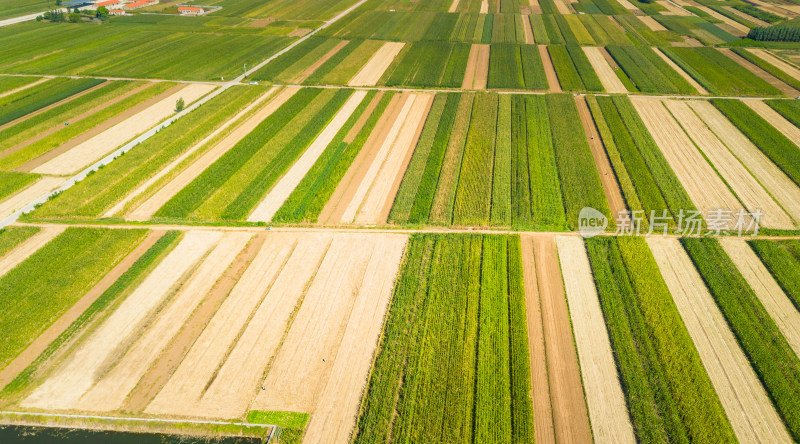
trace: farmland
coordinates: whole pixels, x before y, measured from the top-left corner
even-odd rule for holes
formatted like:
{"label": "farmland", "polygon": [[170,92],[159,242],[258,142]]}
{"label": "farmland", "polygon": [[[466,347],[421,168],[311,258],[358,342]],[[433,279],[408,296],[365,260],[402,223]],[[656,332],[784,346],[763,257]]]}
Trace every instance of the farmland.
{"label": "farmland", "polygon": [[68,427],[86,439],[271,443],[542,443],[800,443],[800,103],[800,45],[792,39],[800,11],[794,0],[527,0],[210,0],[201,6],[173,1],[108,5],[111,10],[47,11],[49,5],[0,0],[0,299],[5,310],[0,319],[0,440],[25,440],[34,433],[45,439]]}

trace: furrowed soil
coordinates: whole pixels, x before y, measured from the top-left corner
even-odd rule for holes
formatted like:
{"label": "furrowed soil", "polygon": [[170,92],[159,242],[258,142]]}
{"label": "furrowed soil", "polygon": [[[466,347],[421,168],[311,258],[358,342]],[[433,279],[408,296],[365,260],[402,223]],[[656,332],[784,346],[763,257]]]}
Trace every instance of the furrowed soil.
{"label": "furrowed soil", "polygon": [[374,54],[354,77],[347,83],[351,86],[374,86],[379,80],[395,58],[405,45],[403,42],[387,42]]}
{"label": "furrowed soil", "polygon": [[682,317],[737,437],[740,442],[759,442],[764,443],[791,442],[790,436],[752,368],[699,274],[677,239],[658,237],[648,237],[647,242]]}
{"label": "furrowed soil", "polygon": [[800,69],[782,60],[767,50],[759,48],[747,48],[748,51],[786,73],[794,78],[800,78]]}
{"label": "furrowed soil", "polygon": [[561,92],[562,90],[557,76],[555,71],[546,45],[538,45],[539,53],[543,63],[545,73],[548,83],[550,92]]}
{"label": "furrowed soil", "polygon": [[586,400],[591,421],[594,441],[598,443],[634,443],[635,439],[613,356],[608,335],[584,244],[580,237],[557,236],[556,240],[570,312],[586,395]]}

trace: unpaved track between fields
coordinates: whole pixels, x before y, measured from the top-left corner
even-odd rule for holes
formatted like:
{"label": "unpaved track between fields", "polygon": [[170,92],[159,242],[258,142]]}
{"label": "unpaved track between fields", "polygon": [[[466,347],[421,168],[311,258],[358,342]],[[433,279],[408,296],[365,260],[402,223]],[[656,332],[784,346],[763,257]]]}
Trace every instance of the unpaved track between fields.
{"label": "unpaved track between fields", "polygon": [[56,189],[64,182],[64,178],[54,177],[42,177],[30,185],[13,194],[4,200],[0,201],[0,220],[10,216],[15,212],[24,207],[37,198]]}
{"label": "unpaved track between fields", "polygon": [[[8,252],[4,256],[0,256],[0,278],[4,275],[24,261],[41,248],[66,230],[66,227],[48,227],[40,229],[40,231],[24,241]],[[3,383],[0,383],[0,388],[2,388]]]}
{"label": "unpaved track between fields", "polygon": [[153,105],[66,152],[54,158],[31,171],[43,174],[60,174],[64,175],[73,173],[92,163],[117,147],[132,139],[137,135],[146,131],[175,112],[175,103],[179,98],[183,98],[187,105],[192,103],[209,93],[217,87],[211,85],[197,84],[190,84]]}
{"label": "unpaved track between fields", "polygon": [[613,355],[602,311],[592,275],[587,253],[582,239],[574,237],[557,236],[555,240],[558,248],[558,253],[561,263],[564,282],[581,369],[594,439],[595,443],[635,443],[635,439]]}
{"label": "unpaved track between fields", "polygon": [[743,134],[711,104],[705,101],[691,101],[690,106],[738,159],[753,175],[758,181],[775,199],[795,222],[800,222],[800,188],[773,163]]}
{"label": "unpaved track between fields", "polygon": [[194,145],[131,192],[102,215],[103,218],[112,217],[123,211],[129,205],[127,204],[144,193],[157,182],[177,167],[186,159],[203,147],[222,132],[239,121],[242,117],[246,115],[253,109],[260,106],[276,92],[281,88],[273,87],[252,102],[202,140]]}
{"label": "unpaved track between fields", "polygon": [[0,92],[0,98],[2,98],[16,93],[35,86],[39,85],[44,82],[50,80],[50,78],[45,77],[35,81],[7,91]]}
{"label": "unpaved track between fields", "polygon": [[353,309],[341,342],[327,383],[321,393],[309,422],[303,441],[310,444],[327,441],[346,443],[356,423],[362,394],[366,387],[374,356],[383,326],[385,317],[391,300],[394,280],[400,266],[407,239],[405,235],[388,235],[381,238],[379,243],[374,247],[374,252],[366,271]]}
{"label": "unpaved track between fields", "polygon": [[609,93],[627,93],[628,91],[611,67],[604,56],[605,48],[582,46],[582,48],[594,70],[597,74],[605,90]]}
{"label": "unpaved track between fields", "polygon": [[658,47],[652,47],[651,49],[668,65],[680,75],[692,86],[697,90],[700,95],[709,95],[708,91],[703,87],[693,78],[687,73],[671,59],[664,54]]}
{"label": "unpaved track between fields", "polygon": [[77,405],[78,410],[95,411],[110,411],[119,410],[142,377],[154,363],[223,274],[250,240],[253,235],[244,233],[225,233],[215,247],[163,308],[159,312],[155,318],[124,353],[122,357],[80,400]]}
{"label": "unpaved track between fields", "polygon": [[618,214],[627,210],[617,178],[608,156],[592,115],[589,109],[584,96],[575,96],[575,100],[585,134],[598,172],[600,176],[605,195],[610,208],[612,217],[616,218]]}
{"label": "unpaved track between fields", "polygon": [[720,244],[747,282],[796,354],[800,356],[800,313],[750,246],[742,239],[729,238],[731,239],[720,239]]}
{"label": "unpaved track between fields", "polygon": [[[65,104],[90,93],[96,90],[104,87],[110,84],[109,82],[104,82],[70,96],[44,107],[38,109],[32,112],[18,118],[10,122],[0,125],[0,131],[16,125],[33,117]],[[50,80],[49,76],[46,80]]]}
{"label": "unpaved track between fields", "polygon": [[538,50],[543,63],[544,69],[548,83],[550,92],[562,92],[558,78],[555,71],[546,45],[538,45]]}
{"label": "unpaved track between fields", "polygon": [[135,339],[141,328],[168,296],[175,286],[186,275],[192,271],[195,266],[219,240],[223,234],[219,232],[188,232],[184,238],[128,297],[84,343],[75,350],[54,374],[38,387],[20,404],[24,407],[32,407],[51,410],[56,409],[73,409],[82,395],[89,390],[102,375],[103,370],[120,346]]}
{"label": "unpaved track between fields", "polygon": [[533,34],[531,26],[530,21],[527,15],[521,15],[520,17],[523,23],[525,42],[527,44],[535,44],[534,34]]}
{"label": "unpaved track between fields", "polygon": [[[5,368],[0,373],[0,390],[11,382],[39,356],[44,352],[51,343],[55,340],[80,317],[83,312],[87,309],[107,290],[143,255],[164,235],[164,231],[153,231],[118,264],[39,336]],[[46,230],[42,234],[51,235],[64,230]]]}
{"label": "unpaved track between fields", "polygon": [[743,100],[743,102],[779,131],[792,142],[800,148],[800,128],[797,127],[761,100]]}
{"label": "unpaved track between fields", "polygon": [[790,98],[795,98],[800,95],[800,91],[797,90],[758,66],[737,54],[730,48],[718,48],[716,49],[732,60],[769,84],[781,91],[784,95]]}
{"label": "unpaved track between fields", "polygon": [[348,83],[349,86],[373,86],[378,82],[386,70],[405,45],[405,42],[387,42],[381,46],[354,77]]}
{"label": "unpaved track between fields", "polygon": [[785,427],[719,309],[689,257],[677,239],[659,237],[647,237],[648,244],[686,326],[737,437],[742,443],[788,443],[792,441]]}
{"label": "unpaved track between fields", "polygon": [[764,213],[759,225],[769,228],[784,229],[793,229],[794,225],[791,219],[785,212],[754,178],[751,174],[693,111],[686,101],[664,100],[665,105],[712,164],[714,168],[736,194],[745,207],[752,212],[760,210]]}
{"label": "unpaved track between fields", "polygon": [[352,95],[313,142],[307,148],[300,157],[278,181],[251,213],[247,220],[252,222],[261,221],[269,222],[303,179],[336,136],[367,95],[367,91],[359,90]]}
{"label": "unpaved track between fields", "polygon": [[126,220],[141,221],[148,220],[165,204],[179,192],[193,181],[204,171],[231,149],[257,127],[261,122],[272,114],[294,95],[300,89],[294,88],[285,88],[266,103],[266,105],[241,124],[234,129],[224,138],[151,196],[126,215]]}
{"label": "unpaved track between fields", "polygon": [[257,233],[240,253],[229,268],[217,282],[198,308],[194,311],[158,359],[145,373],[122,407],[123,411],[142,412],[162,388],[173,374],[189,350],[243,274],[252,262],[263,245],[266,238],[266,233]]}
{"label": "unpaved track between fields", "polygon": [[321,66],[329,60],[350,42],[347,40],[343,40],[321,57],[309,66],[302,72],[292,79],[292,83],[301,84]]}
{"label": "unpaved track between fields", "polygon": [[[703,156],[673,117],[667,110],[659,99],[632,97],[631,101],[674,172],[698,210],[705,211],[716,209],[728,210],[735,214],[744,210],[741,204]],[[733,226],[731,222],[729,229]]]}

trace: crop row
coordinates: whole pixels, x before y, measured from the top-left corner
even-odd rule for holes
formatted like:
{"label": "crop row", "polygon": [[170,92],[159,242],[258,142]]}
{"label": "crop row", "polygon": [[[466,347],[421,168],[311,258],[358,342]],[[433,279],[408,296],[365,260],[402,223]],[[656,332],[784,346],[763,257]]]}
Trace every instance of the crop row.
{"label": "crop row", "polygon": [[545,90],[548,85],[540,55],[536,47],[532,45],[492,44],[490,51],[489,71],[487,84],[489,88],[510,89],[530,89]]}
{"label": "crop row", "polygon": [[393,70],[387,70],[384,83],[388,86],[397,86],[402,85],[426,87],[435,86],[457,88],[461,86],[465,73],[471,46],[461,43],[435,42],[418,42],[410,45],[404,53],[399,55],[400,59]]}
{"label": "crop row", "polygon": [[796,126],[800,127],[800,103],[793,100],[768,100],[764,102],[767,104],[777,112]]}
{"label": "crop row", "polygon": [[567,46],[555,45],[549,45],[548,50],[552,63],[558,77],[561,87],[566,91],[592,91],[596,92],[603,91],[603,86],[584,52],[581,47],[572,45]]}
{"label": "crop row", "polygon": [[1,201],[35,181],[39,175],[16,172],[0,171],[0,201]]}
{"label": "crop row", "polygon": [[740,56],[759,67],[768,72],[782,81],[788,84],[796,89],[800,89],[800,80],[786,73],[780,69],[749,51],[745,48],[737,47],[733,47],[730,49]]}
{"label": "crop row", "polygon": [[104,80],[92,79],[72,79],[58,78],[47,81],[41,85],[23,90],[0,99],[0,125],[3,125],[37,110],[62,100],[87,89],[100,84]]}
{"label": "crop row", "polygon": [[792,436],[796,440],[800,439],[800,361],[756,295],[716,239],[706,238],[682,238],[681,242],[697,268],[730,327],[761,381]]}
{"label": "crop row", "polygon": [[519,238],[506,236],[456,236],[418,235],[412,237],[398,280],[376,360],[366,390],[353,442],[386,442],[389,437],[400,442],[533,442],[532,408],[524,294],[522,275]]}
{"label": "crop row", "polygon": [[647,47],[630,47],[610,46],[606,48],[616,62],[635,85],[639,91],[651,93],[676,94],[696,94],[697,92],[684,78],[669,66],[651,49]]}
{"label": "crop row", "polygon": [[771,241],[763,240],[750,240],[750,245],[765,265],[794,305],[796,309],[800,310],[800,272],[800,241],[794,240]]}
{"label": "crop row", "polygon": [[635,433],[639,442],[737,442],[734,433],[682,319],[645,241],[641,238],[619,238],[601,237],[590,239],[586,242],[594,278]]}

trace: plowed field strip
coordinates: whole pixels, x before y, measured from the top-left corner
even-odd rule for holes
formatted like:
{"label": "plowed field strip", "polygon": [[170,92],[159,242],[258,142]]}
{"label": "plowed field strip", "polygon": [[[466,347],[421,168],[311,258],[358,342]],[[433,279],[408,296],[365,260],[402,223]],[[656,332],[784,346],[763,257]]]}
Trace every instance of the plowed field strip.
{"label": "plowed field strip", "polygon": [[94,385],[107,360],[120,345],[134,338],[145,321],[162,302],[168,297],[171,290],[219,240],[223,234],[218,232],[188,232],[178,245],[150,274],[142,283],[68,359],[58,370],[22,402],[22,406],[49,409],[65,409],[74,408],[80,397]]}
{"label": "plowed field strip", "polygon": [[593,68],[597,74],[605,90],[610,93],[626,93],[628,92],[627,88],[623,85],[620,79],[613,70],[602,53],[604,49],[596,47],[583,47],[583,50]]}
{"label": "plowed field strip", "polygon": [[768,51],[760,48],[747,48],[748,51],[755,55],[791,76],[795,78],[800,78],[800,69],[784,61]]}
{"label": "plowed field strip", "polygon": [[[37,357],[74,322],[78,319],[85,310],[90,306],[126,271],[164,235],[163,231],[153,231],[112,270],[35,340],[7,366],[0,373],[0,390],[15,379],[17,375],[34,362]],[[33,253],[59,234],[64,231],[63,227],[62,228],[44,229],[11,252],[12,254],[21,248],[28,249],[26,257]],[[3,263],[0,263],[0,275],[4,274],[2,270]]]}
{"label": "plowed field strip", "polygon": [[343,40],[307,68],[291,81],[297,85],[302,83],[318,69],[349,43],[349,40]]}
{"label": "plowed field strip", "polygon": [[652,31],[667,31],[667,29],[662,25],[650,16],[639,16],[635,16]]}
{"label": "plowed field strip", "polygon": [[795,126],[772,108],[760,100],[744,100],[743,102],[746,104],[779,131],[796,145],[800,148],[800,128]]}
{"label": "plowed field strip", "polygon": [[598,443],[634,443],[635,439],[613,356],[607,331],[583,241],[577,237],[557,236],[558,255],[561,262],[565,288],[579,357],[594,441]]}
{"label": "plowed field strip", "polygon": [[379,81],[383,74],[404,46],[404,42],[387,42],[380,48],[376,52],[353,78],[349,82],[349,86],[373,86]]}
{"label": "plowed field strip", "polygon": [[111,411],[120,409],[128,396],[146,372],[171,341],[218,280],[231,264],[253,235],[245,233],[226,233],[207,257],[193,273],[191,277],[163,309],[114,366],[77,404],[77,409],[95,411]]}
{"label": "plowed field strip", "polygon": [[550,92],[561,92],[562,90],[557,76],[555,71],[546,45],[538,45],[538,50],[543,63],[545,73],[548,83]]}
{"label": "plowed field strip", "polygon": [[775,87],[788,97],[796,98],[800,93],[800,92],[763,69],[757,66],[735,53],[729,48],[718,48],[718,50],[731,59],[763,80]]}
{"label": "plowed field strip", "polygon": [[65,231],[66,227],[55,227],[51,228],[45,228],[16,247],[0,258],[0,276],[2,276],[21,263],[57,236]]}
{"label": "plowed field strip", "polygon": [[750,365],[700,276],[677,239],[650,236],[647,240],[662,274],[695,345],[739,441],[751,443],[791,442],[790,437],[758,378]]}
{"label": "plowed field strip", "polygon": [[464,78],[462,82],[462,89],[474,89],[475,76],[480,44],[472,44],[470,48],[470,52],[468,57],[467,66]]}
{"label": "plowed field strip", "polygon": [[727,148],[689,107],[688,102],[673,100],[666,100],[665,104],[668,109],[677,120],[722,177],[750,211],[762,210],[763,214],[761,225],[766,227],[782,229],[792,229],[794,225],[789,217],[783,210]]}

